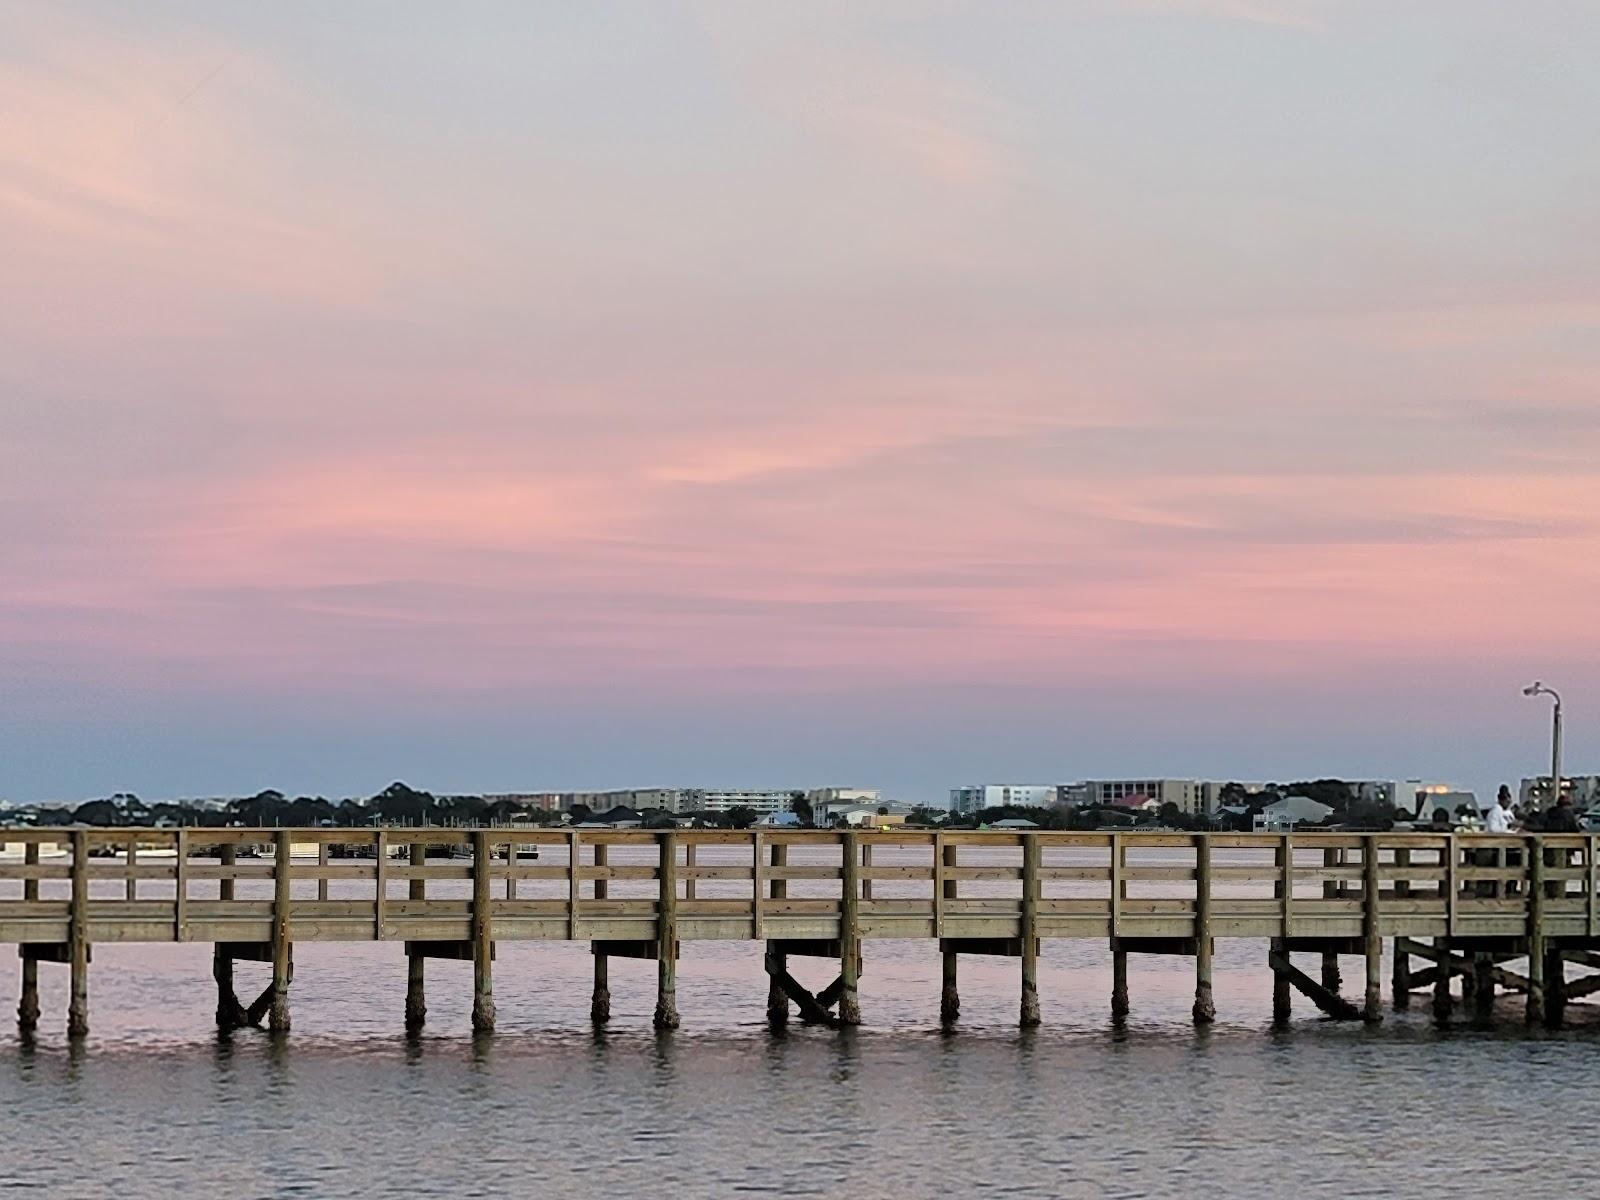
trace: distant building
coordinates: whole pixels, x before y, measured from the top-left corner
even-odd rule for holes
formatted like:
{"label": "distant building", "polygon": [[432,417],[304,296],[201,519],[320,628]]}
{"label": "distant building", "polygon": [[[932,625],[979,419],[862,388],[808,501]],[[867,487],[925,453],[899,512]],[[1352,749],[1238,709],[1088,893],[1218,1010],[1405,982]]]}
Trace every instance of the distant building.
{"label": "distant building", "polygon": [[1427,791],[1420,794],[1422,802],[1413,819],[1417,821],[1430,822],[1435,811],[1442,809],[1454,820],[1464,815],[1474,817],[1480,817],[1485,807],[1473,791]]}
{"label": "distant building", "polygon": [[[830,810],[829,823],[858,827],[865,826],[899,826],[905,823],[908,810],[902,806],[889,806],[878,804],[860,804],[852,806],[835,807]],[[888,812],[879,812],[879,808],[888,808]]]}
{"label": "distant building", "polygon": [[1324,820],[1334,811],[1332,807],[1302,795],[1289,795],[1267,805],[1255,816],[1254,830],[1269,832],[1292,829],[1297,825],[1304,823],[1316,824]]}
{"label": "distant building", "polygon": [[807,801],[815,808],[825,805],[844,803],[869,803],[876,804],[881,802],[880,789],[870,788],[836,787],[826,787],[808,790],[805,794]]}
{"label": "distant building", "polygon": [[956,813],[971,813],[987,808],[1006,806],[1029,806],[1042,807],[1054,802],[1058,793],[1054,785],[980,785],[950,789],[950,810]]}
{"label": "distant building", "polygon": [[795,792],[791,790],[707,790],[695,789],[693,811],[727,812],[740,807],[748,808],[759,814],[764,814],[791,811]]}
{"label": "distant building", "polygon": [[1172,802],[1183,813],[1205,812],[1201,783],[1192,779],[1145,779],[1089,780],[1074,786],[1083,790],[1084,799],[1080,802],[1096,807],[1112,806],[1130,808],[1144,807],[1146,801],[1152,801],[1155,809]]}
{"label": "distant building", "polygon": [[[1594,775],[1563,776],[1561,792],[1563,796],[1569,797],[1577,811],[1584,812],[1600,805],[1600,776]],[[1537,777],[1523,778],[1520,785],[1520,805],[1523,810],[1550,808],[1550,776],[1542,775]]]}
{"label": "distant building", "polygon": [[1250,796],[1258,795],[1267,790],[1267,783],[1260,781],[1203,781],[1199,782],[1200,812],[1213,816],[1224,810],[1223,801],[1223,789],[1232,784]]}
{"label": "distant building", "polygon": [[557,794],[557,807],[562,811],[568,811],[580,804],[595,812],[603,811],[619,806],[625,806],[637,810],[660,810],[675,814],[696,808],[695,798],[699,795],[695,789],[657,787],[567,792]]}
{"label": "distant building", "polygon": [[1427,821],[1437,807],[1446,807],[1453,814],[1455,805],[1447,798],[1463,791],[1454,785],[1446,782],[1417,779],[1406,779],[1395,781],[1361,781],[1354,784],[1358,798],[1392,804],[1396,808],[1418,820]]}
{"label": "distant building", "polygon": [[556,792],[535,792],[533,793],[484,793],[481,797],[485,804],[491,806],[503,803],[525,809],[554,812],[561,810],[561,794]]}

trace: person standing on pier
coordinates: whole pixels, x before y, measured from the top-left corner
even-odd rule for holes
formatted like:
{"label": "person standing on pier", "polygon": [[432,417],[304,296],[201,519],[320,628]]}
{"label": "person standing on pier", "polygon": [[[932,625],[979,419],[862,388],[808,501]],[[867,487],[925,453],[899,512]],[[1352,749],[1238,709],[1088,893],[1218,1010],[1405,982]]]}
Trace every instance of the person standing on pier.
{"label": "person standing on pier", "polygon": [[1512,799],[1508,785],[1503,784],[1499,787],[1496,804],[1489,809],[1485,818],[1485,832],[1492,834],[1507,834],[1513,832],[1515,827],[1512,811]]}
{"label": "person standing on pier", "polygon": [[1572,803],[1570,796],[1563,794],[1557,801],[1555,806],[1546,813],[1543,829],[1548,833],[1577,833],[1582,831]]}

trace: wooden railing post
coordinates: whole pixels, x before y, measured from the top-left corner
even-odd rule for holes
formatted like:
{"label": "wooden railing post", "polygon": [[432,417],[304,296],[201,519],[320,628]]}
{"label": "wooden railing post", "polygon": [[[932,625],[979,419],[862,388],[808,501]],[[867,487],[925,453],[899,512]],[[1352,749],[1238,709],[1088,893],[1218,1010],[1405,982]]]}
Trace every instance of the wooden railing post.
{"label": "wooden railing post", "polygon": [[374,853],[375,851],[374,932],[375,940],[385,940],[389,935],[387,920],[388,862],[389,849],[387,828],[379,828],[375,834]]}
{"label": "wooden railing post", "polygon": [[1194,837],[1196,859],[1195,940],[1196,983],[1192,1017],[1195,1024],[1211,1024],[1215,1019],[1215,1007],[1213,991],[1213,955],[1214,947],[1211,923],[1212,898],[1211,851],[1209,836],[1197,833]]}
{"label": "wooden railing post", "polygon": [[1544,857],[1541,839],[1536,834],[1525,838],[1527,918],[1528,967],[1526,1005],[1526,1022],[1532,1024],[1544,1020],[1546,1000],[1545,991],[1545,922]]}
{"label": "wooden railing post", "polygon": [[475,1032],[490,1032],[495,1028],[496,1012],[493,996],[492,975],[493,948],[491,908],[491,860],[489,831],[478,828],[473,835],[473,871],[472,946],[474,969],[474,993],[471,1020]]}
{"label": "wooden railing post", "polygon": [[759,941],[764,939],[764,898],[766,881],[765,862],[766,849],[763,832],[759,828],[752,830],[752,937]]}
{"label": "wooden railing post", "polygon": [[1274,851],[1277,876],[1274,885],[1274,897],[1280,904],[1280,936],[1270,939],[1269,958],[1273,973],[1273,1020],[1279,1023],[1287,1022],[1292,1014],[1292,999],[1288,973],[1278,969],[1278,958],[1288,962],[1289,954],[1287,935],[1290,923],[1290,892],[1292,888],[1292,848],[1289,834],[1282,834]]}
{"label": "wooden railing post", "polygon": [[660,836],[659,888],[657,910],[657,938],[658,994],[653,1023],[657,1030],[670,1030],[680,1027],[675,994],[677,943],[677,902],[678,898],[677,835],[675,831],[663,831]]}
{"label": "wooden railing post", "polygon": [[1021,977],[1020,1024],[1025,1027],[1037,1026],[1041,1020],[1041,1009],[1038,991],[1038,961],[1039,943],[1038,932],[1039,874],[1041,847],[1037,833],[1023,833],[1022,893],[1020,931],[1021,941]]}
{"label": "wooden railing post", "polygon": [[1126,848],[1121,833],[1112,833],[1111,838],[1111,912],[1110,921],[1112,965],[1112,982],[1111,1013],[1114,1021],[1122,1021],[1130,1010],[1127,970],[1127,951],[1122,947],[1120,937],[1122,912],[1126,885],[1124,877]]}
{"label": "wooden railing post", "polygon": [[839,1020],[842,1025],[859,1025],[861,1020],[858,991],[861,956],[859,917],[860,889],[860,846],[858,832],[848,829],[843,835],[842,899],[840,913],[840,945],[842,990],[839,1001]]}
{"label": "wooden railing post", "polygon": [[[407,956],[407,988],[405,1006],[405,1030],[414,1035],[424,1027],[427,1012],[425,998],[425,956],[419,953],[413,953],[409,941],[406,946]],[[410,843],[408,853],[408,865],[413,869],[413,876],[408,883],[407,899],[412,902],[420,902],[426,899],[426,880],[415,876],[415,872],[426,866],[426,844]],[[420,907],[420,903],[415,903],[412,911]]]}
{"label": "wooden railing post", "polygon": [[569,862],[568,881],[568,940],[577,940],[580,914],[581,881],[580,877],[581,857],[581,832],[573,827],[567,833]]}
{"label": "wooden railing post", "polygon": [[[593,979],[591,1003],[591,1022],[602,1025],[610,1019],[610,998],[608,975],[608,956],[601,941],[593,941],[591,945],[593,964]],[[594,864],[597,869],[606,867],[608,863],[608,846],[603,842],[596,842],[593,847]],[[596,877],[593,887],[594,896],[597,901],[608,898],[608,881],[604,878]]]}
{"label": "wooden railing post", "polygon": [[[935,834],[935,884],[934,889],[935,935],[942,941],[945,935],[946,901],[959,898],[959,881],[949,876],[948,871],[958,865],[958,846],[954,843],[947,843],[943,831]],[[960,1006],[958,983],[958,952],[942,947],[942,980],[940,1010],[942,1023],[949,1024],[959,1018]]]}
{"label": "wooden railing post", "polygon": [[[30,1034],[36,1029],[40,1013],[38,990],[38,959],[30,954],[27,947],[19,945],[20,969],[20,993],[18,1011],[19,1030],[24,1034]],[[30,873],[23,881],[23,899],[25,903],[36,902],[39,896],[39,881]],[[24,848],[24,865],[29,868],[37,868],[40,860],[40,848],[38,842],[30,841]]]}
{"label": "wooden railing post", "polygon": [[1380,918],[1380,905],[1379,838],[1377,834],[1366,834],[1362,846],[1363,876],[1363,921],[1365,964],[1365,984],[1363,1014],[1365,1022],[1374,1023],[1382,1021],[1381,998],[1381,964],[1382,944]]}
{"label": "wooden railing post", "polygon": [[188,830],[180,826],[175,833],[176,852],[174,876],[175,882],[174,905],[174,939],[180,942],[189,941],[188,908],[188,863],[189,845]]}
{"label": "wooden railing post", "polygon": [[72,832],[71,897],[69,911],[69,929],[70,989],[68,1013],[68,1036],[76,1038],[85,1036],[88,1031],[88,986],[89,944],[87,924],[89,893],[88,868],[88,833],[80,829]]}
{"label": "wooden railing post", "polygon": [[[769,979],[767,1014],[769,1024],[775,1029],[783,1028],[787,1024],[789,999],[778,980],[787,968],[787,955],[781,950],[782,941],[767,940],[766,944],[765,963]],[[758,894],[757,903],[763,907],[766,899],[781,900],[787,897],[787,880],[772,877],[769,884],[770,892],[768,896]],[[775,870],[787,866],[787,842],[773,842],[770,847],[771,865]],[[763,930],[761,936],[765,934],[765,913],[761,914]]]}
{"label": "wooden railing post", "polygon": [[274,1032],[287,1032],[290,1028],[289,989],[291,978],[291,831],[279,828],[275,836],[274,894],[272,936],[272,997],[269,1012],[269,1029]]}

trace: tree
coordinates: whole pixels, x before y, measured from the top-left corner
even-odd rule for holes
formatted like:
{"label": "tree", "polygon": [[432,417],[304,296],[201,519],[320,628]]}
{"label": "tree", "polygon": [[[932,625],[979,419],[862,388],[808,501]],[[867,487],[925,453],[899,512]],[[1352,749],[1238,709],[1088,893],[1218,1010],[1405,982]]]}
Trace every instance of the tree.
{"label": "tree", "polygon": [[741,830],[750,828],[759,818],[759,813],[751,807],[740,805],[729,809],[725,815],[728,825],[735,829]]}
{"label": "tree", "polygon": [[814,812],[809,799],[804,792],[796,791],[791,793],[791,808],[801,825],[808,826],[814,824]]}
{"label": "tree", "polygon": [[580,802],[572,804],[569,810],[570,819],[573,824],[585,823],[592,820],[594,814],[591,808],[585,804]]}
{"label": "tree", "polygon": [[429,793],[416,790],[397,780],[368,801],[368,809],[389,823],[400,821],[417,822],[426,818],[435,806],[434,797]]}
{"label": "tree", "polygon": [[83,803],[74,810],[73,820],[85,824],[100,826],[110,826],[120,824],[123,818],[122,811],[114,801],[109,799],[98,799]]}

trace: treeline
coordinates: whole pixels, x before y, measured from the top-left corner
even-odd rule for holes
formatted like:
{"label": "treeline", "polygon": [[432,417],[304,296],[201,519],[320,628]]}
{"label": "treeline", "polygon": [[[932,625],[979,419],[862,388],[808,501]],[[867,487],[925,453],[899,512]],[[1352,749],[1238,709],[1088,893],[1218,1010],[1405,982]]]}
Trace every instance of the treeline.
{"label": "treeline", "polygon": [[179,825],[186,826],[310,827],[317,826],[353,827],[376,824],[440,825],[493,823],[513,820],[543,824],[561,824],[561,813],[522,806],[510,801],[489,802],[478,796],[438,796],[397,781],[370,798],[332,801],[322,797],[288,797],[273,789],[231,801],[223,808],[203,807],[177,802],[146,803],[134,794],[123,793],[73,806],[41,806],[20,810],[40,826],[80,823],[98,826]]}

